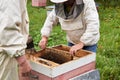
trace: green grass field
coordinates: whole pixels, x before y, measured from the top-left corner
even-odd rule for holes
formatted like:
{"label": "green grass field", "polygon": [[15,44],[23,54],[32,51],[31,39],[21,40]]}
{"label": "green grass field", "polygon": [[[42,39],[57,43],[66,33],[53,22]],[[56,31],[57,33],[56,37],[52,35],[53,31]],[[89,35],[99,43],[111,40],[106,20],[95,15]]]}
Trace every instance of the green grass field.
{"label": "green grass field", "polygon": [[[101,36],[98,44],[97,59],[96,64],[96,68],[99,69],[101,77],[101,80],[120,80],[120,8],[109,8],[103,9],[100,5],[99,9],[100,23],[100,30]],[[41,7],[32,7],[31,4],[31,0],[28,3],[28,10],[30,21],[30,34],[33,38],[36,50],[39,50],[38,43],[41,38],[40,37],[40,30],[43,25],[47,15],[47,12],[45,8]],[[60,27],[59,23],[54,29],[49,39],[49,41],[48,46],[52,46],[62,44],[67,44],[65,34],[60,28]]]}

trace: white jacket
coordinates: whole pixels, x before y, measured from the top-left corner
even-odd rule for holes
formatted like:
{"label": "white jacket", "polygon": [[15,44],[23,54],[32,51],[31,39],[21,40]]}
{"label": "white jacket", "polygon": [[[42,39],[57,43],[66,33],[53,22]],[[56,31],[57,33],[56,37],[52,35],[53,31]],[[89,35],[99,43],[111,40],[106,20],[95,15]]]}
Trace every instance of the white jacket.
{"label": "white jacket", "polygon": [[19,55],[24,55],[25,53],[26,44],[28,37],[29,28],[28,23],[28,18],[26,6],[26,0],[0,0],[0,80],[18,80],[18,74],[17,63],[14,57],[21,56]]}
{"label": "white jacket", "polygon": [[79,43],[80,41],[84,43],[87,46],[96,44],[98,41],[100,36],[99,31],[99,18],[97,10],[95,4],[94,0],[83,0],[84,4],[84,9],[80,15],[75,19],[68,19],[66,20],[58,16],[56,16],[55,9],[53,9],[53,10],[48,16],[46,20],[42,29],[41,30],[41,34],[46,36],[49,37],[51,32],[54,25],[55,24],[58,22],[60,22],[61,28],[65,31],[67,36],[67,40],[72,43],[75,44]]}
{"label": "white jacket", "polygon": [[0,29],[1,27],[0,32],[0,51],[4,51],[5,52],[10,56],[12,57],[15,56],[19,55],[24,54],[24,50],[26,47],[26,42],[28,38],[28,34],[29,30],[27,29],[29,29],[28,22],[28,17],[26,9],[26,1],[24,0],[0,0]]}

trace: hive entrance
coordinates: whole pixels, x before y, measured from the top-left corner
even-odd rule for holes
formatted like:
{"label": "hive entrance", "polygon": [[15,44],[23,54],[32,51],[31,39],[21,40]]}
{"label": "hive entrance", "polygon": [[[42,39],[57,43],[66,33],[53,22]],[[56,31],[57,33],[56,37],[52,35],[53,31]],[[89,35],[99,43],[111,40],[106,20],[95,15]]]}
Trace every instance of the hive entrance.
{"label": "hive entrance", "polygon": [[71,61],[73,57],[67,52],[66,51],[62,51],[57,49],[51,48],[47,48],[43,51],[44,52],[40,54],[42,55],[38,57],[49,60],[59,64],[62,64],[66,62]]}

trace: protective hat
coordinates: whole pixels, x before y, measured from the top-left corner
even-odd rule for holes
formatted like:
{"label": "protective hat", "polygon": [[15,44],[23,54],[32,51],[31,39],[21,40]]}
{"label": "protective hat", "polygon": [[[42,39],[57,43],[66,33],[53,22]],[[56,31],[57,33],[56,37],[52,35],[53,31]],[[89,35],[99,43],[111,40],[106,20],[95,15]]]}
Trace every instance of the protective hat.
{"label": "protective hat", "polygon": [[69,0],[50,0],[51,2],[56,3],[62,3],[67,1]]}

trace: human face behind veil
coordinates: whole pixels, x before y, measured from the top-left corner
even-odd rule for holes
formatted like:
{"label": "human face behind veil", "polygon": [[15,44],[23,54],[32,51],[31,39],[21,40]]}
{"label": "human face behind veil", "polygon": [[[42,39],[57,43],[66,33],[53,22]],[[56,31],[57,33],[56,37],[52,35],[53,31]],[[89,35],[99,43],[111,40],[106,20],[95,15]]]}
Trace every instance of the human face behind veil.
{"label": "human face behind veil", "polygon": [[75,1],[76,0],[69,0],[63,3],[66,5],[73,6],[73,5]]}

